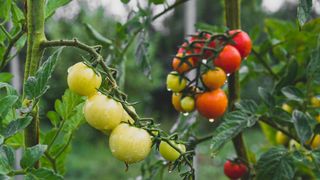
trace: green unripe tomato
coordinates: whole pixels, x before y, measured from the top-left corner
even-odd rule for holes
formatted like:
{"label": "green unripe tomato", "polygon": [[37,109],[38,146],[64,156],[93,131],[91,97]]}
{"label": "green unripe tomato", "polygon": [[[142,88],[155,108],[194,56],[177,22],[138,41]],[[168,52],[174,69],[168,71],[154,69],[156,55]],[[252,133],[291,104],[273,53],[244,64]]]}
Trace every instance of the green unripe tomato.
{"label": "green unripe tomato", "polygon": [[68,69],[68,74],[67,78],[68,86],[70,90],[80,95],[85,96],[91,96],[97,93],[97,89],[101,86],[102,78],[100,74],[96,74],[92,69],[83,63],[79,62],[72,66]]}
{"label": "green unripe tomato", "polygon": [[125,123],[122,123],[114,129],[111,133],[109,140],[109,146],[113,156],[120,160],[125,162],[126,164],[130,164],[138,162],[146,158],[150,152],[151,150],[152,142],[151,137],[146,130],[131,126]]}
{"label": "green unripe tomato", "polygon": [[182,98],[180,103],[181,105],[182,111],[185,112],[192,112],[195,108],[195,102],[194,98],[190,96],[185,96],[187,97]]}
{"label": "green unripe tomato", "polygon": [[124,111],[121,104],[115,100],[111,99],[106,96],[99,93],[87,99],[84,108],[84,115],[87,122],[93,127],[99,130],[104,131],[108,131],[112,130],[117,126],[120,124]]}
{"label": "green unripe tomato", "polygon": [[[161,141],[159,148],[159,151],[163,158],[169,161],[173,161],[177,160],[180,156],[180,153],[177,151],[166,142],[165,141]],[[179,149],[180,149],[182,153],[184,153],[186,152],[186,148],[185,145],[181,144],[178,144],[172,141],[169,141],[173,144]]]}
{"label": "green unripe tomato", "polygon": [[169,74],[168,75],[166,80],[167,88],[168,90],[172,90],[174,92],[179,92],[183,90],[186,86],[187,84],[187,80],[185,78],[181,78],[178,73],[173,71]]}

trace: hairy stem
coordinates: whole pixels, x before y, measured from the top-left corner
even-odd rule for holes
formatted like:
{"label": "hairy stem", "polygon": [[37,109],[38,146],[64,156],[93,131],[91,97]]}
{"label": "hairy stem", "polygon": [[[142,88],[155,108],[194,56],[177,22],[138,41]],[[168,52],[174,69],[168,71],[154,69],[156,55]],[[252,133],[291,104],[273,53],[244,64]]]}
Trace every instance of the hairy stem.
{"label": "hairy stem", "polygon": [[[231,29],[238,29],[241,27],[240,22],[240,0],[225,0],[225,5],[226,25]],[[240,86],[239,77],[239,73],[238,71],[236,72],[231,74],[228,78],[229,106],[229,111],[233,111],[235,106],[234,105],[240,98]],[[239,133],[232,141],[238,157],[248,162],[247,152],[246,151],[246,147],[243,140],[242,133]]]}
{"label": "hairy stem", "polygon": [[[27,16],[27,50],[26,61],[25,66],[24,81],[26,81],[28,77],[34,75],[38,69],[42,54],[43,54],[43,50],[41,50],[40,45],[43,40],[45,40],[44,29],[44,21],[45,23],[44,14],[44,10],[45,0],[26,0]],[[39,143],[39,119],[38,112],[39,108],[37,106],[32,113],[33,120],[30,124],[25,130],[25,146],[30,147],[35,145]],[[40,167],[38,161],[35,165],[36,168]]]}

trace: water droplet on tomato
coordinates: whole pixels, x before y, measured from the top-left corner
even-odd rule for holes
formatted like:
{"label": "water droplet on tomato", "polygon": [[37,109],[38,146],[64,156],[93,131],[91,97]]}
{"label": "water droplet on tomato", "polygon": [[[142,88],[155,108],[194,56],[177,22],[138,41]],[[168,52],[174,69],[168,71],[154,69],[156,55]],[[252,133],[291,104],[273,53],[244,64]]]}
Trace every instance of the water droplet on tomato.
{"label": "water droplet on tomato", "polygon": [[186,112],[182,114],[185,116],[188,116],[189,114],[190,113]]}
{"label": "water droplet on tomato", "polygon": [[215,119],[211,118],[210,117],[209,122],[213,123],[215,121],[213,120]]}
{"label": "water droplet on tomato", "polygon": [[168,88],[167,91],[172,91],[172,90]]}

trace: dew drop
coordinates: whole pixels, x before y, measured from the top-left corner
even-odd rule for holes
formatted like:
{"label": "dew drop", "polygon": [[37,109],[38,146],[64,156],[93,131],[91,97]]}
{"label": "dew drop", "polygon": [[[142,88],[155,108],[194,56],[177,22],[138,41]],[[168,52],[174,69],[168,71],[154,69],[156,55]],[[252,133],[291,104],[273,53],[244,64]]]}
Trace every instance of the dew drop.
{"label": "dew drop", "polygon": [[209,122],[213,123],[215,121],[213,120],[215,119],[211,118],[210,117]]}
{"label": "dew drop", "polygon": [[172,91],[172,90],[168,88],[167,91]]}
{"label": "dew drop", "polygon": [[172,173],[172,170],[169,170],[168,173]]}
{"label": "dew drop", "polygon": [[182,114],[185,116],[188,116],[189,114],[190,113],[186,112]]}
{"label": "dew drop", "polygon": [[207,63],[207,59],[202,59],[202,63],[206,64]]}
{"label": "dew drop", "polygon": [[231,73],[229,73],[228,72],[227,77],[229,77]]}

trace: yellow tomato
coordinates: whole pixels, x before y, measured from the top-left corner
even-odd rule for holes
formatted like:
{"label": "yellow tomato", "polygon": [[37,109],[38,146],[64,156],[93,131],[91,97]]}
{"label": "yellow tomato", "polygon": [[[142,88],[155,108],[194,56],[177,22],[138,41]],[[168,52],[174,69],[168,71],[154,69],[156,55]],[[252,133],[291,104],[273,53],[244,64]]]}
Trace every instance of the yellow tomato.
{"label": "yellow tomato", "polygon": [[277,131],[276,136],[276,142],[277,144],[286,145],[289,143],[289,138],[284,134],[280,131]]}
{"label": "yellow tomato", "polygon": [[311,105],[314,107],[320,107],[320,98],[319,98],[315,96],[311,98]]}
{"label": "yellow tomato", "polygon": [[140,161],[146,158],[150,152],[151,151],[152,141],[150,136],[146,130],[134,127],[124,123],[122,123],[113,130],[110,136],[109,141],[109,146],[113,156],[120,160],[125,162],[127,164],[135,163]]}
{"label": "yellow tomato", "polygon": [[68,69],[68,74],[67,79],[68,85],[71,91],[83,96],[90,96],[96,94],[97,90],[100,86],[102,81],[102,78],[100,74],[96,74],[92,69],[83,63],[79,62],[72,66]]}
{"label": "yellow tomato", "polygon": [[320,123],[320,114],[315,117],[315,118],[318,123]]}
{"label": "yellow tomato", "polygon": [[282,109],[287,112],[290,113],[292,113],[293,110],[291,106],[285,103],[283,104],[282,105]]}
{"label": "yellow tomato", "polygon": [[[173,161],[177,160],[180,156],[180,153],[172,147],[166,142],[165,141],[161,141],[159,148],[159,151],[163,158],[169,161]],[[172,141],[169,141],[178,148],[182,153],[186,152],[186,148],[185,145],[181,144],[178,144]]]}
{"label": "yellow tomato", "polygon": [[104,131],[112,130],[113,129],[118,125],[119,125],[122,119],[123,113],[123,109],[120,103],[114,100],[109,98],[106,96],[99,93],[87,99],[84,108],[84,115],[87,122],[92,126],[97,129]]}
{"label": "yellow tomato", "polygon": [[180,103],[182,95],[181,93],[173,93],[172,96],[172,104],[174,107],[178,112],[182,112],[181,101]]}
{"label": "yellow tomato", "polygon": [[192,112],[195,108],[195,101],[193,97],[187,96],[181,99],[181,107],[184,113],[185,112]]}
{"label": "yellow tomato", "polygon": [[172,73],[168,74],[166,81],[167,87],[167,89],[172,91],[175,92],[179,92],[183,90],[186,86],[187,84],[187,80],[185,78],[178,76],[180,75],[176,72],[170,72]]}
{"label": "yellow tomato", "polygon": [[315,149],[319,147],[320,145],[320,135],[316,135],[313,140],[311,144],[312,149]]}

